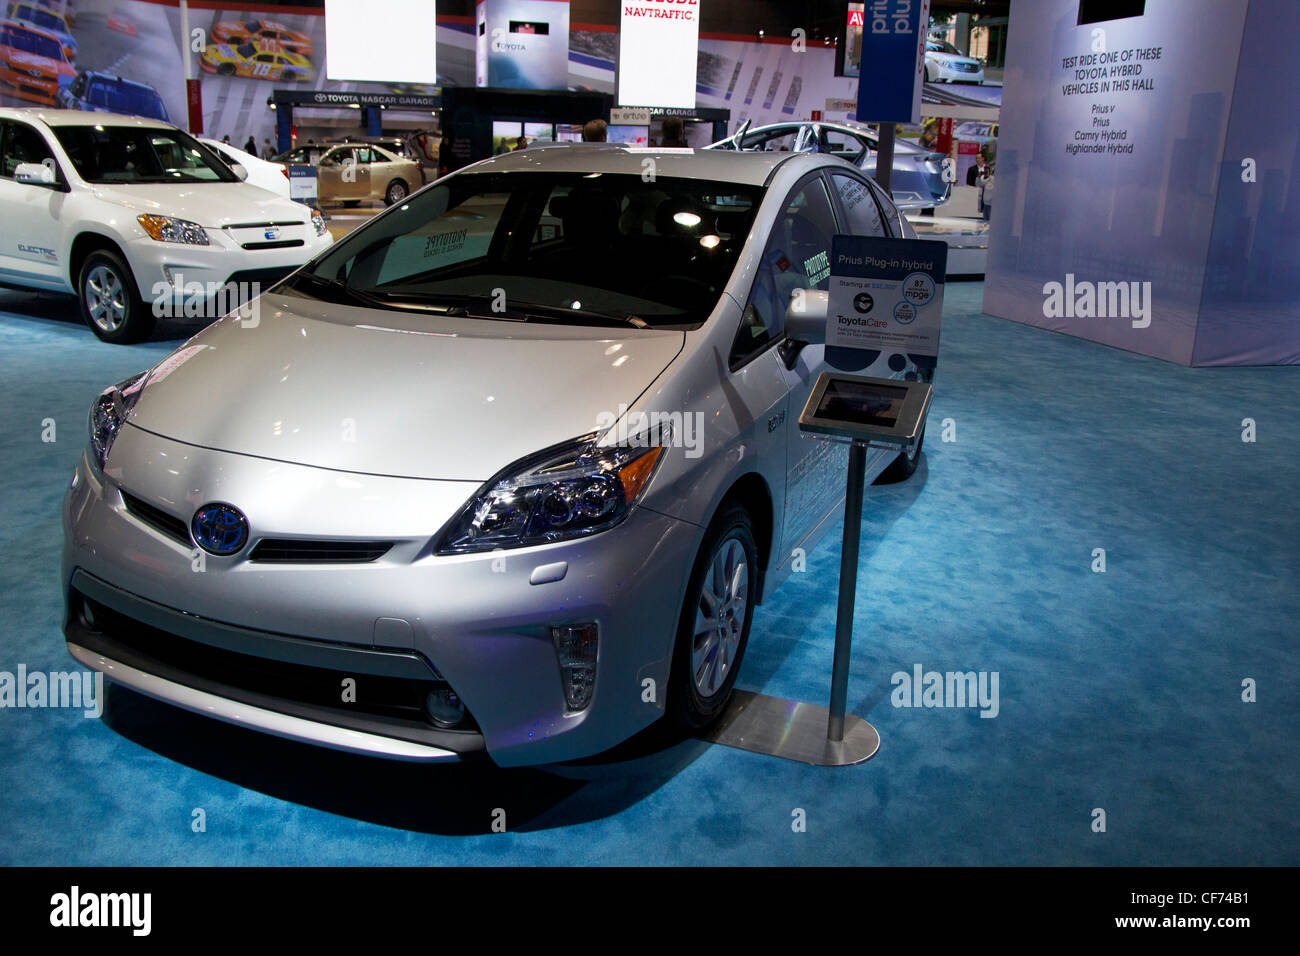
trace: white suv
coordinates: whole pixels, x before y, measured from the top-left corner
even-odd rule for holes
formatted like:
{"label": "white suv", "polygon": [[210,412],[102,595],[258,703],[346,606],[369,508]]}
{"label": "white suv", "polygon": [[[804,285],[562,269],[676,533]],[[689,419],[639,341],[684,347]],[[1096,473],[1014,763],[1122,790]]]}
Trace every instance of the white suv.
{"label": "white suv", "polygon": [[103,341],[126,344],[148,337],[160,315],[208,315],[213,303],[248,296],[282,278],[333,242],[320,213],[242,181],[241,169],[229,167],[191,136],[169,124],[148,119],[64,110],[0,109],[0,284],[77,294],[85,321]]}

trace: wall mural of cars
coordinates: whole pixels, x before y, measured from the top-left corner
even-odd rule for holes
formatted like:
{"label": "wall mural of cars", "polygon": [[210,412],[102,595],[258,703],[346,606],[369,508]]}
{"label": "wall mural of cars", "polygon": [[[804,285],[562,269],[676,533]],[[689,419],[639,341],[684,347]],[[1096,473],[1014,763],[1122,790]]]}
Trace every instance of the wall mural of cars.
{"label": "wall mural of cars", "polygon": [[313,41],[307,34],[290,29],[281,22],[254,19],[246,20],[219,20],[213,24],[210,33],[212,41],[234,46],[250,43],[265,43],[276,44],[281,50],[310,59],[313,53]]}
{"label": "wall mural of cars", "polygon": [[199,57],[199,65],[204,71],[225,76],[236,76],[264,80],[291,82],[311,79],[312,65],[308,58],[281,48],[274,42],[259,41],[243,43],[237,46],[219,44],[207,46]]}
{"label": "wall mural of cars", "polygon": [[66,0],[0,0],[0,106],[40,106],[140,116],[169,122],[185,115],[184,71],[178,42],[179,8],[129,0],[78,0],[75,7]]}
{"label": "wall mural of cars", "polygon": [[77,42],[72,34],[68,15],[39,4],[19,0],[8,5],[8,18],[25,24],[43,29],[56,36],[62,46],[67,59],[74,62],[77,54]]}
{"label": "wall mural of cars", "polygon": [[58,36],[49,31],[22,21],[7,19],[0,21],[0,90],[19,100],[49,106],[55,105],[60,87],[70,83],[76,72],[69,62]]}

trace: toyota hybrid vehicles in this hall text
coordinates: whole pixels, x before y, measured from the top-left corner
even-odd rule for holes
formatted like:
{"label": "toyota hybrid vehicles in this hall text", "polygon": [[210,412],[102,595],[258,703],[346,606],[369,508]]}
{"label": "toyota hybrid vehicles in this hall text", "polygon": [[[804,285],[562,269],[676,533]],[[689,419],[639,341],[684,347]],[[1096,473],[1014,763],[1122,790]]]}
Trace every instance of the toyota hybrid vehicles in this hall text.
{"label": "toyota hybrid vehicles in this hall text", "polygon": [[229,285],[266,288],[333,242],[319,212],[241,181],[241,169],[227,165],[190,135],[170,125],[151,120],[78,111],[0,109],[0,284],[76,294],[85,321],[102,340],[126,344],[149,336],[160,313],[175,314],[196,298],[195,289],[216,290]]}
{"label": "toyota hybrid vehicles in this hall text", "polygon": [[[484,753],[503,766],[565,760],[604,751],[665,715],[686,729],[708,725],[729,702],[756,608],[791,571],[792,554],[835,525],[843,494],[844,445],[805,439],[796,422],[823,362],[831,244],[836,233],[913,236],[887,196],[853,165],[821,154],[646,151],[599,144],[555,144],[487,159],[443,178],[377,216],[261,297],[260,322],[250,327],[233,315],[213,323],[157,365],[105,390],[90,409],[89,440],[63,503],[66,640],[75,659],[142,693],[235,724],[343,750],[416,760],[448,760]],[[868,476],[908,477],[918,458],[872,450]],[[344,678],[355,680],[355,697],[338,692]]]}

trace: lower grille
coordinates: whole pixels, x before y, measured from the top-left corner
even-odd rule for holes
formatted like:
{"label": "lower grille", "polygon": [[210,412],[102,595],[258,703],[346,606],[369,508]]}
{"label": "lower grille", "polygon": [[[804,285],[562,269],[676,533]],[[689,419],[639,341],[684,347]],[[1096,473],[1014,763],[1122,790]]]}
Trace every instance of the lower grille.
{"label": "lower grille", "polygon": [[[444,679],[423,656],[407,655],[420,664],[403,666],[404,676],[380,673],[364,656],[372,653],[369,648],[329,645],[330,654],[361,654],[356,661],[327,666],[269,658],[191,639],[170,629],[163,630],[87,596],[74,586],[70,592],[69,619],[66,630],[69,641],[147,673],[209,693],[302,718],[441,747],[463,754],[482,750],[483,740],[473,716],[467,709],[462,723],[450,730],[433,726],[424,709],[425,699],[431,690],[448,687]],[[344,701],[340,692],[344,678],[355,680],[355,700]],[[243,638],[242,629],[217,624],[223,640]],[[188,626],[198,619],[178,615]],[[290,638],[298,648],[311,642]],[[266,634],[258,647],[277,638]]]}
{"label": "lower grille", "polygon": [[258,542],[249,556],[250,561],[277,563],[368,563],[376,560],[388,552],[394,544],[390,541],[309,540],[275,539],[265,538]]}
{"label": "lower grille", "polygon": [[246,250],[261,250],[300,247],[305,244],[301,239],[292,239],[290,240],[266,241],[261,241],[247,242],[242,244],[242,248]]}

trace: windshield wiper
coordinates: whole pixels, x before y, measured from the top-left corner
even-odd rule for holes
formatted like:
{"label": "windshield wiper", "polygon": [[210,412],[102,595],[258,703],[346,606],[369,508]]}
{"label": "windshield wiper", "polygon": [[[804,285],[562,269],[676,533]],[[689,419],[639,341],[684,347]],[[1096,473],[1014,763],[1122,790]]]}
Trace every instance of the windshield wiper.
{"label": "windshield wiper", "polygon": [[[638,316],[629,313],[600,311],[552,305],[513,299],[505,311],[475,309],[473,316],[512,321],[526,321],[535,317],[584,320],[590,322],[629,324],[637,328],[650,328],[649,324]],[[366,293],[386,305],[416,307],[446,303],[463,307],[455,311],[447,310],[447,314],[471,315],[467,306],[496,303],[498,296],[478,293],[396,292]]]}

